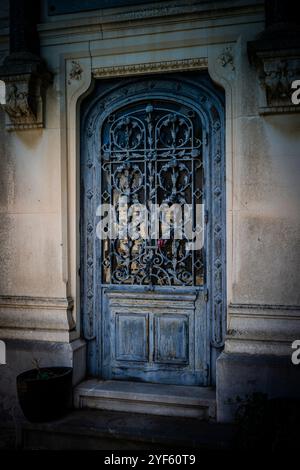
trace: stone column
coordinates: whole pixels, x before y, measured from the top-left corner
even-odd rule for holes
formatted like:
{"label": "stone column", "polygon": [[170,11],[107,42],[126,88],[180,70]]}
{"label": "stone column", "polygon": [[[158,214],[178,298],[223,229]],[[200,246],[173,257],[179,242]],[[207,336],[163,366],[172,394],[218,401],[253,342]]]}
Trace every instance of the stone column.
{"label": "stone column", "polygon": [[282,113],[299,112],[299,107],[292,106],[291,96],[293,91],[292,86],[293,81],[299,79],[300,73],[300,16],[299,12],[300,8],[298,4],[289,0],[284,1],[276,0],[265,0],[265,30],[258,36],[256,40],[248,43],[248,50],[250,60],[257,69],[259,81],[264,91],[264,103],[261,103],[260,110],[261,114],[275,114]]}
{"label": "stone column", "polygon": [[39,21],[40,13],[39,2],[32,0],[10,0],[9,20],[10,22],[10,56],[19,53],[29,52],[38,56],[39,54],[39,39],[37,31],[37,24]]}
{"label": "stone column", "polygon": [[3,64],[0,68],[0,78],[6,83],[6,103],[1,106],[7,114],[6,126],[8,130],[20,130],[43,127],[43,107],[45,99],[45,89],[51,80],[51,76],[47,69],[45,64],[39,55],[39,41],[37,29],[37,24],[39,20],[39,4],[33,0],[10,0],[10,53],[5,59]]}

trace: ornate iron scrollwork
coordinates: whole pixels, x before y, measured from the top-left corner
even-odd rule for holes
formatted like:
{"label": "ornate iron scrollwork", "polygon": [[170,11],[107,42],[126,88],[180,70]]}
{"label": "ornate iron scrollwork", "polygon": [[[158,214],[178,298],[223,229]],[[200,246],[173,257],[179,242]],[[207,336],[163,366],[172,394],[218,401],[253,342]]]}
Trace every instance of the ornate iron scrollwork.
{"label": "ornate iron scrollwork", "polygon": [[[117,209],[122,197],[126,196],[128,205],[139,204],[148,208],[151,204],[157,207],[163,205],[176,206],[178,210],[189,207],[193,230],[197,229],[196,212],[196,204],[202,204],[203,190],[202,125],[199,115],[189,108],[183,105],[179,112],[166,102],[157,100],[149,103],[143,103],[123,109],[107,117],[101,128],[101,166],[102,176],[101,203],[110,203]],[[204,283],[204,269],[203,250],[191,250],[184,232],[181,239],[175,238],[172,227],[168,239],[162,234],[161,238],[155,239],[141,236],[135,240],[127,236],[102,242],[102,271],[104,283],[118,284],[194,286]]]}

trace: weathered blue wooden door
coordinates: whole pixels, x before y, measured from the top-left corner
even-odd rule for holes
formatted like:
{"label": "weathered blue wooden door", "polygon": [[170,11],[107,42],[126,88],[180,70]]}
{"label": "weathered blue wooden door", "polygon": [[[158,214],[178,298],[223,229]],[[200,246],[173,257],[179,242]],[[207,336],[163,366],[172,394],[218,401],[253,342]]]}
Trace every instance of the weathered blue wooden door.
{"label": "weathered blue wooden door", "polygon": [[[205,386],[213,381],[214,361],[223,344],[225,282],[224,269],[225,250],[224,239],[224,119],[222,93],[216,90],[205,73],[188,74],[157,76],[97,82],[92,93],[83,103],[81,126],[82,139],[81,150],[81,224],[82,254],[81,263],[83,334],[88,342],[88,366],[90,374],[107,378]],[[161,207],[173,208],[167,224],[163,225]],[[192,244],[193,237],[201,241],[198,245]],[[187,235],[187,226],[192,232],[192,237]],[[179,223],[175,217],[182,215]]]}

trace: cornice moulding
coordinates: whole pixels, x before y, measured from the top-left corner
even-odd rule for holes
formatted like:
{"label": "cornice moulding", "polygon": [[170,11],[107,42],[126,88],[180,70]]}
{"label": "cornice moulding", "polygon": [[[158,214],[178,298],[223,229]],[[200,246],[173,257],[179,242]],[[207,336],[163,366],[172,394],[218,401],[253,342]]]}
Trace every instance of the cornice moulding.
{"label": "cornice moulding", "polygon": [[180,71],[193,70],[197,70],[206,69],[208,66],[208,62],[207,58],[200,58],[196,59],[188,59],[169,61],[154,62],[138,64],[124,65],[117,66],[103,67],[93,69],[92,73],[94,78],[102,78],[120,76],[125,76],[141,74],[158,73],[164,71],[170,72],[180,70]]}
{"label": "cornice moulding", "polygon": [[274,305],[256,304],[230,304],[228,307],[228,313],[230,317],[243,318],[263,318],[291,320],[295,320],[300,321],[300,306],[296,305],[280,305],[272,304]]}
{"label": "cornice moulding", "polygon": [[70,298],[58,298],[15,296],[0,296],[0,335],[2,338],[21,339],[27,339],[49,341],[68,341],[71,331],[75,329],[75,322],[72,314],[73,306],[73,300]]}
{"label": "cornice moulding", "polygon": [[68,297],[66,298],[58,298],[40,297],[22,296],[18,296],[0,295],[0,308],[4,307],[9,308],[27,308],[50,309],[60,309],[64,310],[73,308],[73,299]]}
{"label": "cornice moulding", "polygon": [[62,30],[65,34],[69,34],[70,30],[75,30],[75,33],[86,30],[91,31],[101,31],[101,25],[114,25],[120,27],[124,23],[123,27],[128,27],[128,22],[142,22],[160,19],[164,22],[169,21],[179,21],[205,19],[228,17],[232,18],[244,14],[263,14],[263,2],[258,4],[255,0],[243,0],[237,7],[236,2],[223,1],[218,3],[212,2],[203,2],[187,4],[184,2],[178,2],[178,4],[164,4],[154,7],[150,6],[142,8],[135,7],[128,11],[128,7],[121,9],[119,8],[107,10],[97,10],[87,13],[77,13],[53,16],[38,25],[38,30],[41,36],[46,36],[52,32],[56,34]]}

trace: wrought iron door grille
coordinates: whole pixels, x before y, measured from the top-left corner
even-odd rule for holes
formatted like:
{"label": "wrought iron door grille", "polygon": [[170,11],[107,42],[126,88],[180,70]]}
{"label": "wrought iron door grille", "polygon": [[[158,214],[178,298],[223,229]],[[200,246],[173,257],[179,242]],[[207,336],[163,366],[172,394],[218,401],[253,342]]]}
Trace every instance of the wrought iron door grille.
{"label": "wrought iron door grille", "polygon": [[[104,122],[101,128],[101,204],[113,204],[118,218],[120,202],[126,198],[128,206],[140,204],[150,209],[150,206],[166,204],[170,207],[174,204],[180,205],[182,209],[190,207],[190,222],[194,232],[202,231],[203,227],[196,215],[196,205],[204,205],[203,150],[204,133],[200,117],[195,111],[187,107],[160,100],[148,101],[126,107],[109,116]],[[152,285],[171,286],[190,286],[204,284],[204,249],[192,250],[188,248],[189,241],[185,235],[184,225],[182,229],[183,234],[182,239],[176,239],[171,228],[169,239],[164,239],[164,234],[160,233],[161,238],[153,238],[150,230],[147,236],[132,239],[126,234],[120,238],[102,240],[102,283],[114,284]]]}

